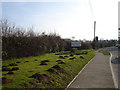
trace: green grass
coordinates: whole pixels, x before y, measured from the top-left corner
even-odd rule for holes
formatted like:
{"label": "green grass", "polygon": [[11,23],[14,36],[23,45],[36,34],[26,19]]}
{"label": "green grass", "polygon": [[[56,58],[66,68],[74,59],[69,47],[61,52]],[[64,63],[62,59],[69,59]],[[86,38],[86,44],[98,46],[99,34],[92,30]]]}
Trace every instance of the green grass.
{"label": "green grass", "polygon": [[[94,52],[94,50],[90,49],[92,50],[87,50],[88,52],[88,54],[78,55],[70,56],[69,55],[70,55],[69,53],[61,55],[55,55],[55,53],[46,54],[41,56],[32,57],[17,59],[5,61],[1,64],[4,65],[8,65],[15,62],[19,61],[18,66],[7,66],[10,68],[15,67],[19,67],[19,70],[15,71],[12,71],[15,73],[11,75],[5,74],[9,71],[3,71],[2,73],[3,77],[7,77],[7,78],[12,80],[12,82],[3,85],[3,88],[29,88],[30,84],[29,82],[31,82],[37,85],[36,88],[52,88],[50,87],[57,88],[65,88],[70,82],[78,73],[95,55]],[[53,80],[52,83],[52,84],[38,83],[36,79],[32,78],[28,78],[31,76],[36,73],[45,74],[49,75],[49,77]],[[65,70],[66,73],[61,73],[57,74],[51,73],[47,71],[45,71],[49,69],[55,65],[58,65]],[[46,63],[49,65],[39,65],[41,61],[46,60],[48,60],[47,59],[51,61]],[[55,61],[57,60],[61,60],[67,64],[59,64]],[[59,56],[64,56],[67,55],[69,56],[69,57],[68,57],[64,59],[60,59]],[[70,57],[71,57],[75,57],[77,58],[73,60],[69,60]],[[83,55],[84,59],[80,58],[81,55],[82,57]],[[25,63],[24,63],[25,61],[30,61]],[[39,61],[34,61],[36,59]],[[81,52],[83,51],[78,51]]]}
{"label": "green grass", "polygon": [[104,50],[100,49],[99,52],[104,54],[105,55],[110,55],[110,53]]}

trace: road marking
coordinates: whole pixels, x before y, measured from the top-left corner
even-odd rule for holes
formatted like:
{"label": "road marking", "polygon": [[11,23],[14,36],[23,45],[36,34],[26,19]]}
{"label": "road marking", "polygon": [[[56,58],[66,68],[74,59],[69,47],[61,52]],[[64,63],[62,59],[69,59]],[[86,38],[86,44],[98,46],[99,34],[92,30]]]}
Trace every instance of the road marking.
{"label": "road marking", "polygon": [[112,74],[114,84],[115,88],[118,88],[118,84],[117,84],[113,70],[111,62],[112,57],[112,53],[110,53],[110,56],[109,61],[110,67]]}
{"label": "road marking", "polygon": [[75,77],[67,86],[65,89],[66,90],[67,90],[67,89],[74,81],[78,76],[87,66],[91,61],[92,63],[94,56],[82,69]]}

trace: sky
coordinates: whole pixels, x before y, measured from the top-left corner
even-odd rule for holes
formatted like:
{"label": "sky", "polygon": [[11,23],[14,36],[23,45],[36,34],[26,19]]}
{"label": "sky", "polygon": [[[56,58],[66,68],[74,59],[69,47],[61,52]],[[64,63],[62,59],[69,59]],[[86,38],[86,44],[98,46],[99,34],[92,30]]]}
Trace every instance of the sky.
{"label": "sky", "polygon": [[[118,7],[118,28],[120,28],[120,2],[119,0]],[[120,37],[120,30],[117,32],[119,32],[118,37]]]}
{"label": "sky", "polygon": [[89,40],[93,40],[94,34],[94,21],[96,21],[96,37],[97,35],[99,39],[118,39],[118,1],[120,0],[38,0],[40,1],[36,0],[32,1],[28,0],[17,1],[17,2],[14,0],[13,1],[7,0],[5,1],[3,0],[1,4],[0,2],[0,6],[3,8],[0,10],[2,13],[0,16],[4,19],[8,19],[9,22],[14,23],[18,26],[20,26],[26,28],[34,26],[34,31],[40,33],[44,32],[49,33],[53,32],[57,33],[63,38],[70,38],[75,37],[76,40],[83,39]]}

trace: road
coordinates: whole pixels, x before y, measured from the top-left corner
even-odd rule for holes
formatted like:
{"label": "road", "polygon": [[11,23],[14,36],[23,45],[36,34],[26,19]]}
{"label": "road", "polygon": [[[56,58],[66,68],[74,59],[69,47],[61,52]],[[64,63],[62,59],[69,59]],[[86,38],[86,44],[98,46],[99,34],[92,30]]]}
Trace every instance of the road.
{"label": "road", "polygon": [[104,48],[104,50],[109,51],[111,53],[112,57],[111,64],[111,69],[112,67],[114,81],[116,88],[120,88],[120,75],[119,77],[120,73],[120,49],[119,49],[116,47],[112,47],[108,48]]}
{"label": "road", "polygon": [[101,90],[116,90],[115,88],[119,87],[118,82],[120,81],[118,77],[118,72],[119,74],[118,70],[119,66],[118,65],[120,62],[118,62],[119,58],[118,53],[119,52],[117,48],[115,47],[111,47],[109,48],[104,48],[104,50],[109,51],[111,54],[111,56],[104,55],[96,51],[95,53],[96,55],[85,67],[71,82],[67,87],[67,90],[71,90],[73,88],[79,88],[81,90],[98,90],[96,89]]}

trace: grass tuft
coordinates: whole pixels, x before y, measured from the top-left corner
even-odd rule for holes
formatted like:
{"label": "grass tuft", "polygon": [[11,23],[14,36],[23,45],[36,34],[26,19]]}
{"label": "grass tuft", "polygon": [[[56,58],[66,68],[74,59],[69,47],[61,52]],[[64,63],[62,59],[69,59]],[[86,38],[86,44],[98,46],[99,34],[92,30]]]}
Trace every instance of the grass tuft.
{"label": "grass tuft", "polygon": [[104,50],[100,49],[99,52],[104,54],[105,55],[110,55],[110,53]]}

